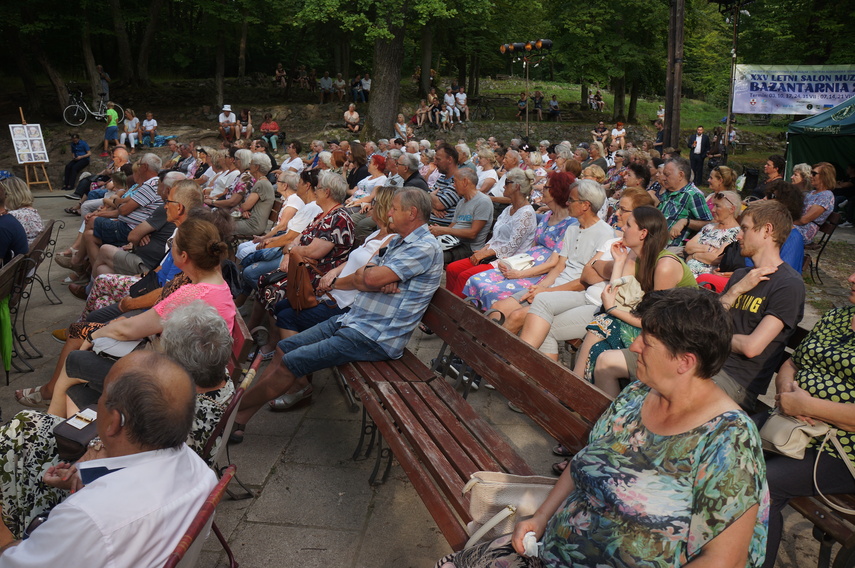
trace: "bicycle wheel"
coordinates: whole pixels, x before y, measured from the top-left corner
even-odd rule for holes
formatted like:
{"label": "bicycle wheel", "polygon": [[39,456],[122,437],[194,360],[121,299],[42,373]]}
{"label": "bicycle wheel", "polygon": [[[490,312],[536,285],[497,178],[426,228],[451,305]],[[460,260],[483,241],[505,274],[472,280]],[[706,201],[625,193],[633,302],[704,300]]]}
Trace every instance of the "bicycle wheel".
{"label": "bicycle wheel", "polygon": [[118,117],[118,122],[121,123],[124,119],[124,110],[118,103],[114,103],[114,109],[117,113]]}
{"label": "bicycle wheel", "polygon": [[483,114],[484,118],[491,121],[495,119],[495,110],[491,107],[485,107]]}
{"label": "bicycle wheel", "polygon": [[80,127],[87,119],[87,114],[85,109],[79,105],[75,104],[71,104],[65,108],[63,112],[63,120],[69,125],[73,127]]}

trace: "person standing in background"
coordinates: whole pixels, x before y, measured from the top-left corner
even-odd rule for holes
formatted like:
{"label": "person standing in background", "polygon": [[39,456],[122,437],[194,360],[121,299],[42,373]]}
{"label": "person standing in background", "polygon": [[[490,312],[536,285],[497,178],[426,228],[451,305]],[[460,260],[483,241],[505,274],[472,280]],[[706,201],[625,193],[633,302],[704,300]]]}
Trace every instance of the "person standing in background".
{"label": "person standing in background", "polygon": [[711,147],[709,136],[705,134],[703,126],[698,126],[695,134],[689,137],[688,141],[688,145],[690,149],[690,162],[693,175],[693,181],[697,187],[705,182],[703,175],[705,158]]}

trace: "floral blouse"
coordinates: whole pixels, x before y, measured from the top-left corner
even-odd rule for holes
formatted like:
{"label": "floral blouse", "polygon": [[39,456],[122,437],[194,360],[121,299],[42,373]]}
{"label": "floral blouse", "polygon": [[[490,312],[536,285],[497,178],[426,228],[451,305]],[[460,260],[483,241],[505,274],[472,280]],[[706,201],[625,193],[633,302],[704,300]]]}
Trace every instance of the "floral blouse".
{"label": "floral blouse", "polygon": [[330,270],[347,261],[348,255],[353,245],[354,222],[344,207],[335,207],[325,214],[320,214],[303,232],[300,238],[299,246],[307,246],[316,239],[321,239],[333,243],[333,249],[322,258],[317,260],[316,271],[310,270],[313,288],[317,288],[320,278]]}
{"label": "floral blouse", "polygon": [[24,207],[18,209],[9,211],[10,214],[17,219],[24,228],[28,243],[28,245],[31,245],[40,232],[45,228],[41,217],[36,209],[32,207]]}

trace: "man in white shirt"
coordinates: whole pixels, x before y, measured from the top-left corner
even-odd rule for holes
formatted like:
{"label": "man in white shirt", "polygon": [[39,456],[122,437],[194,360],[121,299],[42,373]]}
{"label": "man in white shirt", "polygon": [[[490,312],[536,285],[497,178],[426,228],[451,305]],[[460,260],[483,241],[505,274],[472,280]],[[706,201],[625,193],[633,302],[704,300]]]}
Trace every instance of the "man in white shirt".
{"label": "man in white shirt", "polygon": [[219,132],[225,141],[230,141],[235,139],[235,131],[236,117],[233,112],[230,105],[224,105],[218,119],[219,125]]}
{"label": "man in white shirt", "polygon": [[333,85],[333,80],[330,75],[328,71],[325,71],[319,82],[320,92],[320,103],[322,104],[327,102],[331,102],[334,88]]}
{"label": "man in white shirt", "polygon": [[370,77],[369,73],[365,73],[365,74],[361,81],[362,87],[362,91],[364,98],[365,102],[369,102],[369,98],[371,89],[371,85],[372,81]]}
{"label": "man in white shirt", "polygon": [[16,541],[6,526],[0,524],[0,566],[21,568],[68,565],[94,567],[121,566],[161,566],[174,549],[217,482],[214,472],[185,444],[195,415],[195,385],[185,370],[166,356],[153,351],[144,350],[131,353],[117,362],[107,376],[97,410],[97,428],[98,436],[81,462],[74,466],[59,464],[46,471],[45,482],[52,486],[76,490],[65,501],[52,510],[48,519],[25,541]]}

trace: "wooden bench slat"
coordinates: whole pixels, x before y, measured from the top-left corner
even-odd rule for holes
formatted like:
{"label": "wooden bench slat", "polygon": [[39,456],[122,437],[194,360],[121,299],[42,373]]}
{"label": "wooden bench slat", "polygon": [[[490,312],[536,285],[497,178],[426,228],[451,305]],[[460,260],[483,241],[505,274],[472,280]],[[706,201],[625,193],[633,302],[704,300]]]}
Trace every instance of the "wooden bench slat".
{"label": "wooden bench slat", "polygon": [[413,385],[417,389],[431,389],[447,404],[456,417],[467,424],[468,428],[484,447],[489,449],[507,472],[519,475],[535,475],[534,471],[500,435],[454,390],[452,386],[443,380],[436,380],[429,384]]}
{"label": "wooden bench slat", "polygon": [[[855,534],[850,523],[855,523],[855,516],[845,514],[832,509],[818,497],[798,497],[790,500],[789,505],[816,526],[820,527],[827,534],[848,549],[855,545]],[[834,503],[847,508],[855,508],[855,495],[826,495]],[[842,520],[847,519],[849,523]]]}
{"label": "wooden bench slat", "polygon": [[[371,385],[372,390],[399,427],[399,434],[403,434],[408,441],[413,451],[433,478],[437,480],[437,484],[459,516],[464,519],[468,519],[468,499],[461,496],[460,491],[468,478],[454,469],[447,456],[461,451],[457,447],[441,448],[435,444],[431,436],[422,426],[419,420],[415,417],[390,383],[382,382]],[[455,455],[456,459],[461,460],[463,455]],[[410,388],[407,384],[400,388]],[[476,467],[471,463],[470,468]]]}
{"label": "wooden bench slat", "polygon": [[417,457],[398,434],[398,428],[360,377],[358,371],[350,365],[344,365],[338,368],[353,390],[360,398],[362,403],[371,416],[384,439],[391,449],[436,523],[444,537],[454,550],[460,550],[468,539],[468,536],[459,518],[434,484],[433,478],[422,465]]}

